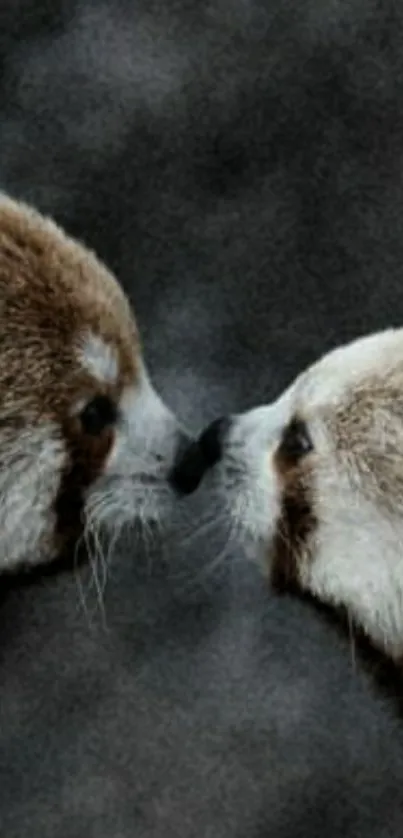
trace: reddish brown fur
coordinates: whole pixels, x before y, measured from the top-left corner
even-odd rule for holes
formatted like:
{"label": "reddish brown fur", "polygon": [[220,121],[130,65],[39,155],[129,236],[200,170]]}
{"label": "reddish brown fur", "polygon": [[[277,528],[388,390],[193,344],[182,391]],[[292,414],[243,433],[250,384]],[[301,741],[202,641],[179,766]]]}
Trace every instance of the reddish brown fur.
{"label": "reddish brown fur", "polygon": [[[58,227],[29,208],[5,199],[0,202],[0,425],[4,415],[5,435],[13,428],[32,426],[47,422],[57,426],[66,441],[66,461],[62,483],[56,505],[58,524],[57,550],[67,534],[77,534],[82,512],[81,490],[89,485],[99,473],[113,441],[113,431],[107,431],[98,439],[85,437],[79,419],[72,415],[73,406],[90,401],[96,395],[108,393],[116,402],[124,387],[135,383],[139,370],[139,338],[129,304],[115,280],[93,254],[65,236]],[[106,383],[96,380],[79,362],[80,341],[87,335],[98,336],[116,352],[119,376],[116,382]]]}
{"label": "reddish brown fur", "polygon": [[300,463],[292,462],[282,453],[281,444],[274,457],[274,468],[276,469],[281,488],[281,511],[270,553],[271,582],[278,591],[288,590],[298,585],[298,564],[302,555],[306,557],[310,555],[313,549],[313,541],[317,523],[313,512],[312,491],[311,486],[312,476],[309,464],[309,458]]}
{"label": "reddish brown fur", "polygon": [[128,303],[114,280],[92,254],[65,237],[57,227],[30,210],[21,211],[21,206],[6,202],[0,205],[0,278],[2,331],[0,341],[2,360],[0,367],[0,403],[29,399],[29,409],[37,417],[61,420],[74,399],[88,398],[101,387],[79,364],[76,353],[78,340],[86,329],[94,335],[102,335],[103,340],[116,348],[119,360],[120,378],[116,385],[119,392],[125,383],[135,380],[138,346],[138,336]]}

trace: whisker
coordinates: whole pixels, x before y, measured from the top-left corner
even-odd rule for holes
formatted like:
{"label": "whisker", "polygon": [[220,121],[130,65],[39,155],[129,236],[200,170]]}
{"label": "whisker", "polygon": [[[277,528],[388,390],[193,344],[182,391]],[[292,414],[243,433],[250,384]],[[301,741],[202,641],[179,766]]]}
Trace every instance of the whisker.
{"label": "whisker", "polygon": [[352,668],[355,675],[357,671],[356,660],[356,649],[354,629],[352,618],[349,612],[347,614],[349,641],[351,653],[351,658]]}
{"label": "whisker", "polygon": [[92,577],[96,592],[97,600],[101,615],[104,628],[107,629],[108,627],[107,625],[106,614],[103,597],[103,590],[99,580],[97,564],[97,556],[92,556],[90,561],[91,563]]}
{"label": "whisker", "polygon": [[94,526],[92,530],[92,535],[96,549],[96,556],[98,557],[102,572],[102,582],[101,586],[102,588],[102,592],[104,592],[106,582],[107,570],[105,555],[103,551],[103,547],[99,536],[98,529]]}
{"label": "whisker", "polygon": [[74,571],[75,579],[80,601],[89,627],[91,630],[92,626],[92,622],[89,610],[88,609],[87,602],[81,577],[80,569],[78,566],[78,552],[83,541],[84,535],[82,535],[78,540],[75,547],[74,554]]}

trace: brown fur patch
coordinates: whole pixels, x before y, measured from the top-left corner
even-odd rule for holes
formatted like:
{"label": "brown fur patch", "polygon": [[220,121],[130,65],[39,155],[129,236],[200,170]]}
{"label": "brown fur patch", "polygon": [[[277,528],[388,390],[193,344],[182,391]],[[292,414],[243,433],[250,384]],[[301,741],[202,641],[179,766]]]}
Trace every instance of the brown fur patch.
{"label": "brown fur patch", "polygon": [[41,415],[45,412],[51,419],[59,407],[63,410],[73,396],[86,395],[86,389],[92,393],[95,382],[80,368],[76,354],[79,340],[90,334],[101,336],[103,341],[116,349],[120,371],[120,386],[135,379],[139,343],[137,331],[127,300],[113,277],[93,255],[75,242],[69,239],[53,224],[32,211],[9,202],[0,203],[0,308],[2,323],[0,342],[2,361],[0,368],[0,403],[7,394],[7,381],[14,380],[14,398],[30,396],[31,406],[35,404]]}
{"label": "brown fur patch", "polygon": [[[79,421],[71,416],[73,406],[90,401],[96,395],[105,394],[117,401],[125,386],[134,384],[138,376],[140,349],[137,329],[127,300],[115,279],[92,253],[68,237],[51,221],[47,220],[30,208],[2,198],[0,206],[0,423],[9,431],[14,427],[16,438],[18,429],[49,422],[58,427],[66,443],[67,461],[56,505],[58,521],[57,548],[67,534],[76,533],[81,521],[83,504],[82,493],[99,474],[112,443],[112,431],[105,432],[99,439],[91,439],[83,433]],[[82,366],[79,355],[81,343],[89,336],[98,337],[116,353],[119,373],[117,382],[109,384],[99,382]]]}
{"label": "brown fur patch", "polygon": [[403,426],[403,376],[399,385],[394,376],[384,380],[374,376],[352,392],[334,412],[324,418],[337,453],[342,458],[344,467],[352,474],[360,476],[360,491],[371,501],[384,508],[392,509],[398,504],[400,508],[403,492],[402,444]]}
{"label": "brown fur patch", "polygon": [[317,524],[313,508],[313,501],[311,487],[312,477],[307,457],[299,463],[291,463],[282,456],[281,445],[274,458],[274,466],[277,472],[281,488],[281,511],[275,535],[271,547],[270,558],[272,586],[279,592],[286,591],[298,586],[298,568],[302,559],[306,560],[312,551],[314,534]]}

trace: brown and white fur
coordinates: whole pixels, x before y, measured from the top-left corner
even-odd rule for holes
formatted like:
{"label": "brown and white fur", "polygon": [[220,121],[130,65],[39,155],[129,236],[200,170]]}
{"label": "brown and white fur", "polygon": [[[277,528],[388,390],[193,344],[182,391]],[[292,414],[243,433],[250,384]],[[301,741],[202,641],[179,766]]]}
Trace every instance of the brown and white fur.
{"label": "brown and white fur", "polygon": [[220,486],[234,518],[253,540],[264,542],[273,580],[306,592],[326,604],[343,608],[377,648],[395,660],[403,657],[403,329],[393,329],[358,340],[331,352],[298,377],[277,401],[232,418],[222,446],[222,456],[218,466]]}
{"label": "brown and white fur", "polygon": [[51,561],[73,545],[83,529],[95,530],[104,524],[113,531],[137,517],[147,520],[158,518],[170,495],[167,476],[183,434],[176,421],[154,391],[143,365],[139,337],[130,306],[115,278],[93,254],[64,234],[57,225],[23,204],[0,197],[0,572]]}

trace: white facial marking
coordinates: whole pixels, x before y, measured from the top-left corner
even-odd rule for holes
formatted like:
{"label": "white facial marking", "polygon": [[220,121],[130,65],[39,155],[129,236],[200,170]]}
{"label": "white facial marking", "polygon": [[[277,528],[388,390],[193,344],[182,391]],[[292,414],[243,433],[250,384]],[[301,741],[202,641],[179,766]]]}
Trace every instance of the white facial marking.
{"label": "white facial marking", "polygon": [[1,467],[0,472],[0,565],[3,569],[15,566],[22,562],[36,563],[44,560],[51,545],[50,541],[54,531],[55,515],[52,510],[59,486],[66,454],[63,442],[58,437],[57,429],[51,424],[43,424],[39,427],[26,429],[0,450]]}
{"label": "white facial marking", "polygon": [[279,512],[280,495],[277,476],[268,463],[278,444],[283,427],[288,421],[290,396],[288,391],[272,405],[260,406],[234,418],[228,440],[229,457],[223,468],[227,473],[224,479],[226,490],[233,495],[233,512],[237,522],[241,524],[246,532],[256,539],[267,538],[271,533]]}
{"label": "white facial marking", "polygon": [[135,386],[128,388],[123,392],[120,404],[121,421],[114,446],[111,452],[107,467],[112,473],[116,468],[123,472],[132,472],[133,468],[132,456],[147,467],[152,475],[162,459],[165,460],[172,452],[171,447],[173,440],[169,437],[176,429],[176,420],[157,394],[143,369],[140,380]]}
{"label": "white facial marking", "polygon": [[100,337],[91,333],[84,339],[80,352],[81,360],[85,368],[101,383],[112,384],[116,382],[119,372],[118,361],[115,350]]}
{"label": "white facial marking", "polygon": [[[92,515],[97,509],[104,522],[112,526],[117,522],[124,523],[138,517],[144,520],[153,519],[159,516],[170,493],[167,478],[173,464],[178,440],[178,425],[174,416],[164,404],[154,389],[143,368],[140,380],[134,385],[123,392],[120,404],[120,419],[116,431],[115,440],[105,466],[103,474],[89,493],[88,502]],[[102,502],[106,495],[108,503]]]}

